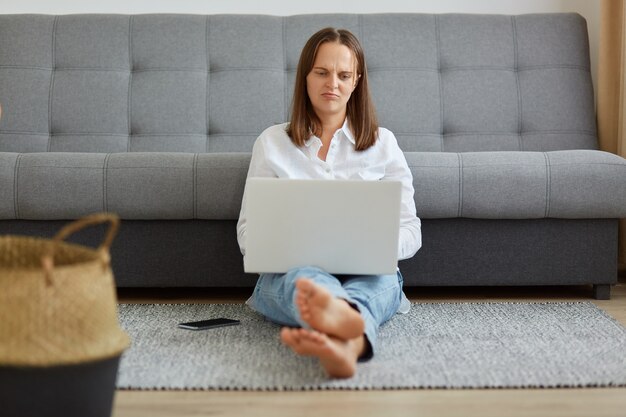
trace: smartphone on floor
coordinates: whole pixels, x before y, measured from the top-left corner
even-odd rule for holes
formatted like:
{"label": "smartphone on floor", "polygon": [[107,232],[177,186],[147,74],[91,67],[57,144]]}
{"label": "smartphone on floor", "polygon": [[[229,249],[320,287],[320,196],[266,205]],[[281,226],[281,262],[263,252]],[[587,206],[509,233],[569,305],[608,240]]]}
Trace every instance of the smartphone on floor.
{"label": "smartphone on floor", "polygon": [[230,319],[226,318],[217,318],[213,319],[181,323],[177,324],[179,328],[193,330],[203,330],[215,328],[220,327],[231,326],[240,324],[239,320]]}

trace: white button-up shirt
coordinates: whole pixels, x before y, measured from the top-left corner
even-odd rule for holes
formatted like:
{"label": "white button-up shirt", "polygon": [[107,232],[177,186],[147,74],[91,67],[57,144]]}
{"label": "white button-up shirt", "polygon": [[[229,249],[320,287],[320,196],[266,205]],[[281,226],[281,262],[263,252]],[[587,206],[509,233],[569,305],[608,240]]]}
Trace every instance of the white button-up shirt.
{"label": "white button-up shirt", "polygon": [[[377,140],[373,146],[364,151],[356,151],[354,137],[346,121],[341,129],[335,132],[325,161],[317,157],[323,141],[313,135],[301,148],[295,145],[285,131],[287,124],[275,125],[265,130],[257,139],[253,148],[248,177],[268,177],[298,179],[351,179],[374,180],[396,180],[402,183],[401,211],[398,253],[398,259],[406,259],[412,257],[421,248],[421,223],[416,214],[414,198],[413,178],[404,156],[393,133],[386,129],[379,128]],[[242,254],[245,254],[246,210],[246,195],[245,190],[237,228],[238,241]]]}

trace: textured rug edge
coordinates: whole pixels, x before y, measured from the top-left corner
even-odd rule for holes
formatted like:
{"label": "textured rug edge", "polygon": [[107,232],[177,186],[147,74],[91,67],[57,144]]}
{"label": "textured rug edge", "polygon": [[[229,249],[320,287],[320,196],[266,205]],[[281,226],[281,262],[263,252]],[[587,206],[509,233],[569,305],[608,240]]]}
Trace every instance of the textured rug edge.
{"label": "textured rug edge", "polygon": [[[549,384],[534,384],[536,383],[503,386],[486,384],[482,385],[410,385],[390,387],[368,386],[334,386],[325,384],[342,380],[329,378],[322,384],[315,384],[300,386],[278,385],[270,385],[263,387],[220,386],[188,387],[157,386],[151,387],[134,387],[130,385],[116,385],[116,390],[121,391],[214,391],[225,392],[229,391],[242,392],[287,392],[320,391],[395,391],[418,390],[504,390],[511,389],[522,390],[545,389],[580,389],[597,388],[608,389],[613,388],[618,389],[626,387],[626,382],[614,383]],[[412,301],[411,305],[546,305],[584,305],[592,308],[614,324],[622,327],[626,327],[606,311],[591,301],[483,301],[443,302],[426,302]],[[209,304],[217,306],[243,306],[244,302],[228,303],[177,302],[157,303],[140,303],[119,302],[118,305],[163,306],[200,305]]]}
{"label": "textured rug edge", "polygon": [[204,392],[208,391],[223,392],[293,392],[316,391],[402,391],[429,390],[443,390],[447,391],[464,390],[473,390],[477,391],[486,390],[533,390],[537,389],[548,390],[570,389],[574,390],[579,389],[617,389],[626,388],[626,383],[622,384],[598,384],[576,385],[531,385],[509,386],[418,386],[396,387],[332,387],[328,386],[290,387],[255,388],[239,387],[204,387],[200,388],[196,387],[183,388],[177,387],[139,387],[117,386],[115,390],[122,391],[144,391],[148,392],[153,391],[195,391]]}

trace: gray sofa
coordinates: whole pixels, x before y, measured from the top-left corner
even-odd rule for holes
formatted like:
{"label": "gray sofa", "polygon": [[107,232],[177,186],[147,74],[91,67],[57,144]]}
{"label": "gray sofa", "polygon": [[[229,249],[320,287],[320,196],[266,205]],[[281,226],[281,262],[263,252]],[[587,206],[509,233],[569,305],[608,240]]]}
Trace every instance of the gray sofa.
{"label": "gray sofa", "polygon": [[[591,285],[597,298],[608,298],[617,277],[617,218],[626,217],[626,160],[598,150],[586,21],[577,14],[495,15],[356,14],[352,15],[307,15],[284,17],[248,15],[0,15],[0,102],[5,110],[0,125],[0,233],[49,236],[69,220],[97,211],[117,212],[124,221],[112,251],[114,273],[119,287],[245,287],[254,285],[255,275],[244,275],[235,230],[252,144],[264,128],[287,120],[299,51],[307,38],[322,26],[350,28],[361,40],[367,56],[371,86],[381,124],[395,133],[413,172],[417,209],[423,223],[423,247],[414,258],[400,263],[407,286],[523,285]],[[75,236],[77,242],[97,245],[103,231],[94,229]]]}

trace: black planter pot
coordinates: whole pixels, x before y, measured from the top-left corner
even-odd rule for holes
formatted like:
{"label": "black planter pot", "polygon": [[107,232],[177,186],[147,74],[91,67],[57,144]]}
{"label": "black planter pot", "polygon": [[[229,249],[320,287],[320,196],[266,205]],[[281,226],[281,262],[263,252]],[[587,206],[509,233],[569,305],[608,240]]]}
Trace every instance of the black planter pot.
{"label": "black planter pot", "polygon": [[112,358],[78,365],[45,367],[0,367],[0,416],[9,417],[110,417],[112,409],[116,379],[120,356]]}

